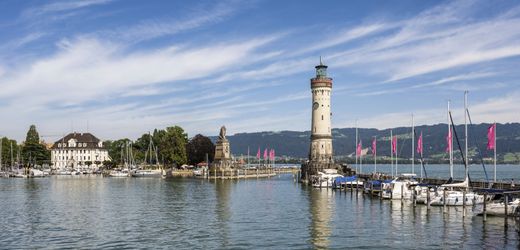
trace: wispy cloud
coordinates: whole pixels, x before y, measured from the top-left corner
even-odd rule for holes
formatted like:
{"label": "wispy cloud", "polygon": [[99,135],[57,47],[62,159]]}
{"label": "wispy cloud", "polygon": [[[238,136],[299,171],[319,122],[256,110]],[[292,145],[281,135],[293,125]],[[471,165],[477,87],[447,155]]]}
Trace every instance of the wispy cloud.
{"label": "wispy cloud", "polygon": [[230,1],[223,1],[216,4],[216,6],[208,8],[201,8],[196,11],[189,13],[184,19],[162,18],[155,18],[142,21],[135,25],[112,30],[104,31],[100,32],[102,37],[108,36],[114,39],[120,39],[129,42],[139,42],[145,40],[153,39],[164,36],[177,34],[185,31],[220,22],[227,17],[231,15],[238,9],[237,4]]}
{"label": "wispy cloud", "polygon": [[[439,71],[519,55],[520,51],[520,32],[517,28],[520,24],[520,18],[506,18],[501,15],[496,16],[484,21],[475,21],[465,18],[470,7],[458,2],[437,7],[435,11],[430,10],[408,20],[402,21],[397,32],[389,35],[383,36],[376,41],[367,44],[361,47],[338,53],[332,56],[336,64],[351,67],[371,67],[373,72],[387,77],[386,81],[391,82]],[[446,13],[440,13],[441,10],[446,10]],[[375,65],[385,65],[379,68]]]}
{"label": "wispy cloud", "polygon": [[38,16],[60,12],[72,11],[96,5],[106,4],[114,0],[78,0],[76,1],[61,1],[49,3],[42,6],[31,8],[26,10],[22,13],[22,17],[26,18]]}
{"label": "wispy cloud", "polygon": [[[514,92],[501,97],[494,97],[479,101],[474,102],[470,100],[469,110],[474,124],[485,122],[495,122],[505,123],[513,121],[518,121],[518,114],[516,110],[511,108],[520,106],[520,92]],[[382,129],[395,127],[410,126],[412,113],[413,113],[416,124],[430,124],[446,123],[446,110],[442,108],[435,108],[431,109],[412,109],[408,112],[390,112],[383,114],[379,114],[367,117],[360,117],[358,120],[358,126]],[[452,107],[452,114],[455,123],[462,124],[464,120],[464,114],[460,108]],[[340,127],[351,126],[351,122],[341,124]]]}

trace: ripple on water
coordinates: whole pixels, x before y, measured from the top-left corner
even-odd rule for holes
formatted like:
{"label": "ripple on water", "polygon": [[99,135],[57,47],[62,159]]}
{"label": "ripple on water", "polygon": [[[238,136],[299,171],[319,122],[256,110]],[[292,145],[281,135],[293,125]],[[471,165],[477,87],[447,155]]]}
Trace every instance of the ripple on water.
{"label": "ripple on water", "polygon": [[414,210],[410,203],[372,199],[356,193],[314,189],[300,186],[290,175],[268,179],[212,182],[198,179],[116,179],[96,177],[54,177],[42,179],[0,179],[0,248],[57,248],[148,249],[152,248],[171,249],[253,249],[262,248],[273,249],[344,248],[369,249],[377,248],[418,249],[460,248],[464,249],[485,248],[517,248],[519,240],[516,223],[508,219],[509,226],[505,227],[503,218],[489,218],[484,224],[481,217],[473,217],[469,209],[467,217],[463,218],[460,208],[449,208],[446,214],[442,214],[442,208],[434,207],[428,212],[424,206],[418,205]]}

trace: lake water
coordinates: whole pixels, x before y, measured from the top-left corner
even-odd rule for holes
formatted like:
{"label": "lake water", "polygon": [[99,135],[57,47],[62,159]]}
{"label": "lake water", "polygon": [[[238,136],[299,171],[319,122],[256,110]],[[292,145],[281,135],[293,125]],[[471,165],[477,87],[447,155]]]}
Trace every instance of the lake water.
{"label": "lake water", "polygon": [[226,181],[212,181],[186,178],[168,179],[122,178],[55,176],[42,179],[0,179],[0,249],[27,248],[88,248],[205,249],[265,249],[360,248],[429,249],[450,248],[455,249],[506,248],[515,249],[520,247],[518,225],[515,220],[489,217],[487,222],[483,222],[482,217],[473,216],[469,207],[467,216],[463,218],[461,208],[449,208],[445,215],[441,207],[432,207],[428,213],[425,206],[418,205],[414,210],[411,203],[373,199],[361,194],[305,187],[294,181],[293,175],[287,174],[267,179],[258,179]]}

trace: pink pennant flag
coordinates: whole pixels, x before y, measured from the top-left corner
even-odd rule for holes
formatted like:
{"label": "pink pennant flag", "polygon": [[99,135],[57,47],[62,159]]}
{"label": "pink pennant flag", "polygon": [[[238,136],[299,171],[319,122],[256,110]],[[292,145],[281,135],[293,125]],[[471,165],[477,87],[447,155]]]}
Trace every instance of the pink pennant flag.
{"label": "pink pennant flag", "polygon": [[377,150],[376,152],[377,148],[376,150],[377,145],[376,145],[377,143],[376,138],[375,136],[372,142],[372,153],[375,157]]}
{"label": "pink pennant flag", "polygon": [[446,137],[447,144],[446,151],[446,152],[450,152],[452,149],[452,133],[451,129],[449,129],[448,134]]}
{"label": "pink pennant flag", "polygon": [[263,160],[264,158],[264,160],[268,158],[268,152],[267,147],[264,151]]}
{"label": "pink pennant flag", "polygon": [[272,159],[274,162],[275,158],[275,151],[276,150],[272,149]]}
{"label": "pink pennant flag", "polygon": [[419,138],[418,137],[417,146],[417,153],[421,154],[422,156],[423,152],[423,142],[422,131]]}
{"label": "pink pennant flag", "polygon": [[488,140],[487,147],[488,150],[492,150],[495,149],[496,129],[496,123],[492,125],[488,128],[487,136]]}
{"label": "pink pennant flag", "polygon": [[397,136],[393,136],[392,141],[392,153],[395,153],[396,155],[397,151]]}
{"label": "pink pennant flag", "polygon": [[258,159],[260,159],[261,154],[260,151],[261,153],[260,148],[259,146],[256,157]]}
{"label": "pink pennant flag", "polygon": [[272,162],[273,158],[274,160],[273,151],[274,153],[273,149],[270,149],[269,152],[269,158]]}
{"label": "pink pennant flag", "polygon": [[357,146],[356,151],[356,155],[361,156],[362,150],[362,142],[361,139]]}

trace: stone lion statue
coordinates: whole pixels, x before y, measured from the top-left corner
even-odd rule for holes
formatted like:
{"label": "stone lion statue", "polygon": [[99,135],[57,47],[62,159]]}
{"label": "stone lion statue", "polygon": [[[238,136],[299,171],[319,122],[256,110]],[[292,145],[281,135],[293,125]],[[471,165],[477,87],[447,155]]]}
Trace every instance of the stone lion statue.
{"label": "stone lion statue", "polygon": [[226,127],[224,126],[222,126],[220,130],[219,139],[224,140],[226,139]]}

